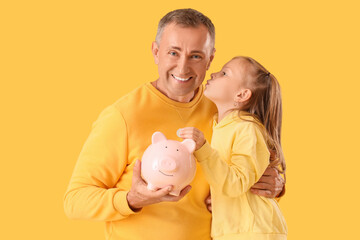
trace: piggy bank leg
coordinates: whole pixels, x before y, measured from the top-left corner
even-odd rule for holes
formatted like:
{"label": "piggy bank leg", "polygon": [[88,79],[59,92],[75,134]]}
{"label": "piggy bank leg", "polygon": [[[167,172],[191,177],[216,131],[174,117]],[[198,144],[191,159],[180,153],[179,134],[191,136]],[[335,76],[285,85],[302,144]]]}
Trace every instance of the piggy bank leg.
{"label": "piggy bank leg", "polygon": [[168,194],[175,196],[179,196],[180,194],[181,189],[174,189]]}
{"label": "piggy bank leg", "polygon": [[148,183],[147,188],[147,189],[151,191],[155,191],[159,189],[150,183]]}

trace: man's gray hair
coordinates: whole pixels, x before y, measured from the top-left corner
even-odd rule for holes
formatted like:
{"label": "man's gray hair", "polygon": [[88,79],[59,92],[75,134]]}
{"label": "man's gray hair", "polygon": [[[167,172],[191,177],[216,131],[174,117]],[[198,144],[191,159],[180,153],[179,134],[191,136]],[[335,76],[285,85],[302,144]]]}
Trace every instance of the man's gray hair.
{"label": "man's gray hair", "polygon": [[215,28],[213,24],[209,18],[203,14],[193,9],[188,8],[190,9],[178,9],[170,12],[165,15],[159,22],[156,36],[155,40],[160,46],[160,41],[162,33],[164,29],[169,23],[173,23],[173,22],[179,25],[186,27],[197,27],[202,24],[207,28],[210,35],[211,42],[213,47],[214,47],[215,41]]}

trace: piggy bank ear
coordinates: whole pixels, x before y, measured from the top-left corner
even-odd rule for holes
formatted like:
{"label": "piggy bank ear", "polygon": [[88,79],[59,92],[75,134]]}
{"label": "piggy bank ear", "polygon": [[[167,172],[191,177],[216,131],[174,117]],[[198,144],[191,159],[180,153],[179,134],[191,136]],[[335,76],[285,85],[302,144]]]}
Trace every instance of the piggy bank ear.
{"label": "piggy bank ear", "polygon": [[193,153],[196,147],[196,145],[195,141],[194,141],[191,139],[186,139],[180,143],[185,146],[189,151],[191,153]]}
{"label": "piggy bank ear", "polygon": [[163,133],[159,132],[155,132],[152,136],[152,142],[153,144],[161,141],[167,140],[167,139]]}

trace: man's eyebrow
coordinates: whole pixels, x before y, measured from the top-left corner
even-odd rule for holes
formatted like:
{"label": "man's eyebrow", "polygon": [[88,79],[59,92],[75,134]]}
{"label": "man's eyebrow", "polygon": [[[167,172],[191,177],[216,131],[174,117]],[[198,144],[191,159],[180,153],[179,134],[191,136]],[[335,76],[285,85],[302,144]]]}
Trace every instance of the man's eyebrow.
{"label": "man's eyebrow", "polygon": [[191,51],[191,53],[195,53],[206,54],[202,51],[198,50],[193,50],[195,51]]}
{"label": "man's eyebrow", "polygon": [[169,48],[181,51],[181,48],[180,47],[172,46]]}
{"label": "man's eyebrow", "polygon": [[[190,52],[192,53],[196,53],[205,54],[203,51],[199,50],[194,50]],[[170,49],[174,49],[180,51],[182,50],[180,47],[172,46],[171,45]]]}

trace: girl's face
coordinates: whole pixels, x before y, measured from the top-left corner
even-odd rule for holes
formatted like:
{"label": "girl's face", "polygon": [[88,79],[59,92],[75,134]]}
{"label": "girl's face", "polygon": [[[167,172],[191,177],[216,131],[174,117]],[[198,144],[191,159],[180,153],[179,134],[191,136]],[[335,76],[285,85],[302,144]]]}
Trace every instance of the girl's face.
{"label": "girl's face", "polygon": [[234,108],[234,103],[242,89],[246,88],[246,75],[250,66],[245,60],[240,58],[235,58],[237,59],[233,59],[224,65],[220,72],[214,73],[211,74],[211,79],[206,82],[204,94],[207,97],[217,105],[230,107]]}

